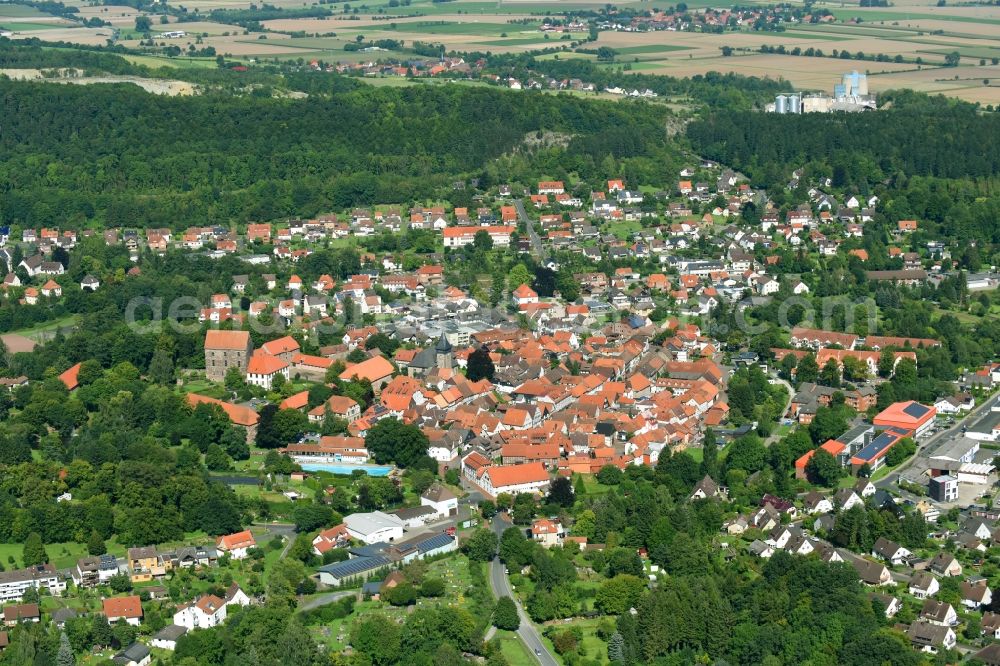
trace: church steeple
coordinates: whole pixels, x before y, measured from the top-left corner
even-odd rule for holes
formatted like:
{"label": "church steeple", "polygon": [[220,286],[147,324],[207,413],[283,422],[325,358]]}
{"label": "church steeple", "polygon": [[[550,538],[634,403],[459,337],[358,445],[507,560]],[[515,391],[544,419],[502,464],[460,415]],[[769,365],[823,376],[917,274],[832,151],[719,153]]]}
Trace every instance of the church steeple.
{"label": "church steeple", "polygon": [[436,364],[439,369],[445,368],[450,369],[453,367],[453,348],[442,329],[440,336],[435,346]]}

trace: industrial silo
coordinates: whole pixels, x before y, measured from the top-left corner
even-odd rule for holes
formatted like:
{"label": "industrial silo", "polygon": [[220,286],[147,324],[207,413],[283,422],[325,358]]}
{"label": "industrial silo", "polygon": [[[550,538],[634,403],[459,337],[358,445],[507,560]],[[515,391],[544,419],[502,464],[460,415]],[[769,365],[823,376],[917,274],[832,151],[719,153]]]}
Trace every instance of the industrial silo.
{"label": "industrial silo", "polygon": [[775,101],[775,112],[779,114],[786,114],[788,111],[788,97],[784,95],[777,95]]}
{"label": "industrial silo", "polygon": [[799,114],[802,112],[801,103],[801,98],[799,94],[794,94],[789,96],[788,108],[788,112],[794,114]]}

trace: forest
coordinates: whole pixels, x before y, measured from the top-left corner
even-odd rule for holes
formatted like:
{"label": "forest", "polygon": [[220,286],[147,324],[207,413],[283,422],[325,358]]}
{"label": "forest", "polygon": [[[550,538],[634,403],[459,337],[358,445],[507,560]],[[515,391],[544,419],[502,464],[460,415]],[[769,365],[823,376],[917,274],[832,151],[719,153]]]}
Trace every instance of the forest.
{"label": "forest", "polygon": [[[829,177],[833,190],[878,193],[882,198],[881,211],[893,224],[900,219],[920,219],[931,235],[936,232],[956,238],[994,243],[1000,242],[1000,228],[994,223],[1000,213],[1000,181],[995,177],[1000,168],[1000,114],[980,112],[974,104],[898,90],[879,97],[884,108],[875,113],[780,115],[741,111],[713,110],[688,125],[686,134],[696,152],[744,171],[755,185],[767,188],[776,204],[794,205],[806,200],[806,190],[785,191],[793,170],[803,168],[802,184]],[[984,249],[976,252],[986,258]]]}
{"label": "forest", "polygon": [[979,114],[975,105],[908,92],[895,92],[878,98],[884,109],[877,113],[780,115],[718,110],[689,125],[688,136],[697,148],[712,158],[745,170],[764,186],[778,185],[784,173],[812,161],[825,161],[835,173],[834,186],[842,186],[857,178],[868,178],[870,182],[900,175],[951,178],[992,176],[1000,169],[1000,114]]}
{"label": "forest", "polygon": [[98,223],[110,227],[142,225],[184,228],[195,222],[265,220],[291,215],[307,216],[357,205],[404,202],[429,198],[455,181],[480,172],[493,159],[519,148],[528,133],[555,132],[573,137],[566,146],[538,150],[589,177],[599,176],[603,159],[642,159],[652,166],[669,161],[674,149],[665,138],[662,107],[643,104],[594,103],[566,96],[520,95],[479,88],[360,88],[302,100],[211,94],[182,98],[152,96],[123,85],[77,87],[0,81],[0,113],[5,121],[0,143],[0,182],[4,183],[0,217],[16,225],[77,227]]}

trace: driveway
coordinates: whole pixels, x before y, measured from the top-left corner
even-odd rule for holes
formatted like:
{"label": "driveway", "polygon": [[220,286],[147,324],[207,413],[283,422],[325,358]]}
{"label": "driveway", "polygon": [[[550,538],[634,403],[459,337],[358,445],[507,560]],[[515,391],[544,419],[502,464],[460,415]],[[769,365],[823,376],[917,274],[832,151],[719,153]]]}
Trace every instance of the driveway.
{"label": "driveway", "polygon": [[[785,387],[787,394],[785,405],[781,414],[778,420],[779,423],[786,418],[790,409],[792,400],[795,394],[795,391],[791,384],[785,380],[778,377],[770,379],[770,381],[781,385]],[[765,446],[769,446],[780,438],[776,427],[775,430],[764,442]]]}
{"label": "driveway", "polygon": [[299,605],[298,611],[308,611],[334,602],[347,597],[357,596],[358,590],[351,590],[349,591],[333,592],[318,595]]}

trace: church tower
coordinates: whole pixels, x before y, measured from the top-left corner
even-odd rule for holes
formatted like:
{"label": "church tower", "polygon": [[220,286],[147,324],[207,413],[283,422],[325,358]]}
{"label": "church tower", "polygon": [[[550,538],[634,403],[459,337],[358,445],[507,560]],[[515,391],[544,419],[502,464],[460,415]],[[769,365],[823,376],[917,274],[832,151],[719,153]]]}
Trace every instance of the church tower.
{"label": "church tower", "polygon": [[442,330],[441,334],[435,346],[436,360],[436,366],[440,369],[453,369],[453,348]]}

